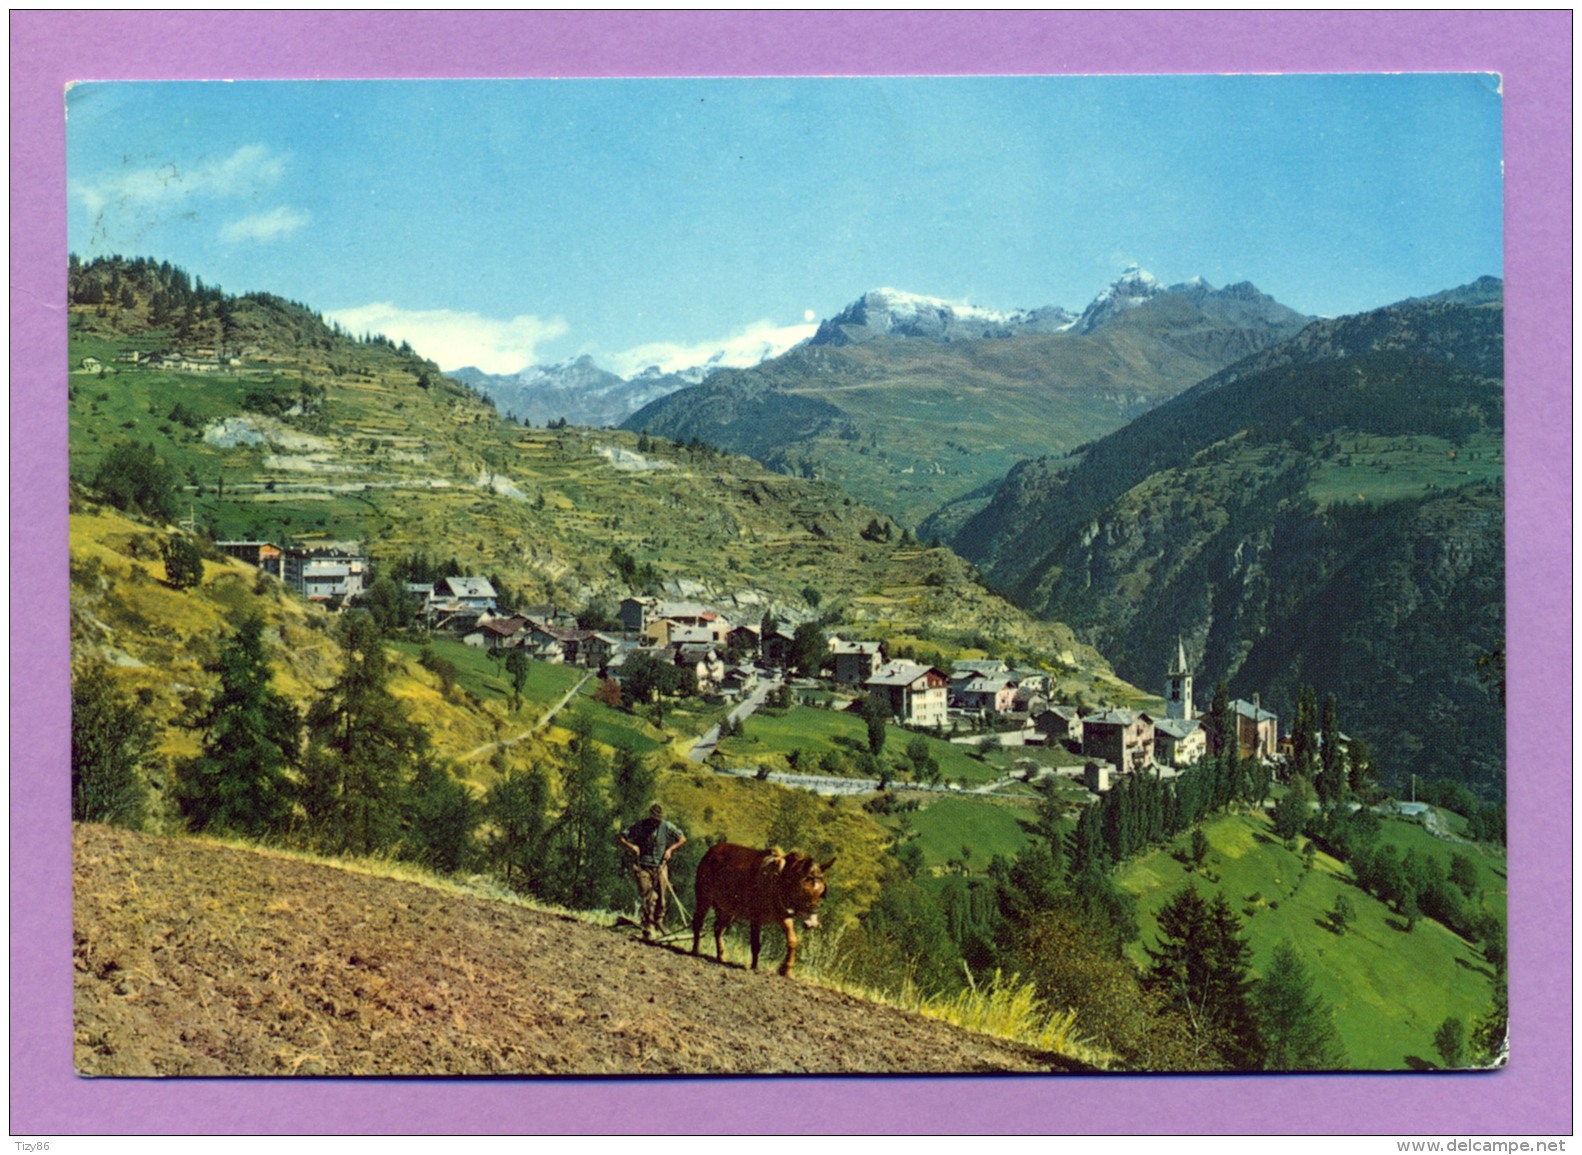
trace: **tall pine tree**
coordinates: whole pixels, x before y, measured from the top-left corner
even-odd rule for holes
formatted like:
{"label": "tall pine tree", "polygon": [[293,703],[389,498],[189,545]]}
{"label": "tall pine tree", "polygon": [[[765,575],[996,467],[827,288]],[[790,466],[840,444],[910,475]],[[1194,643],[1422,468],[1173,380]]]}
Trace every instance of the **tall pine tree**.
{"label": "tall pine tree", "polygon": [[593,740],[593,721],[590,715],[578,714],[570,721],[571,739],[560,771],[565,805],[550,831],[549,866],[541,890],[546,898],[570,909],[598,909],[620,901],[625,888],[618,876],[619,866],[615,837],[615,820],[607,795],[609,769],[606,758]]}
{"label": "tall pine tree", "polygon": [[255,615],[244,619],[209,670],[218,676],[219,688],[199,723],[206,731],[201,755],[177,766],[176,795],[181,813],[193,830],[224,830],[255,838],[285,832],[293,813],[291,770],[298,756],[301,719],[296,708],[270,688],[270,671],[263,641],[263,620]]}
{"label": "tall pine tree", "polygon": [[393,846],[400,836],[406,788],[417,761],[426,748],[426,734],[409,720],[388,687],[390,667],[378,626],[370,615],[358,613],[343,617],[337,629],[343,670],[329,691],[310,707],[307,718],[310,744],[304,767],[303,802],[314,838],[330,851],[366,854]]}
{"label": "tall pine tree", "polygon": [[1258,1069],[1262,1064],[1262,1049],[1250,1000],[1249,949],[1241,934],[1240,923],[1221,893],[1209,904],[1188,885],[1172,899],[1158,913],[1158,948],[1145,948],[1151,962],[1144,981],[1145,989],[1159,995],[1165,1008],[1179,1015],[1186,1023],[1198,1060],[1235,1069]]}
{"label": "tall pine tree", "polygon": [[1254,998],[1264,1050],[1264,1067],[1269,1070],[1292,1071],[1335,1069],[1343,1065],[1344,1057],[1328,1007],[1314,991],[1312,979],[1294,946],[1287,940],[1276,946],[1268,971],[1257,985]]}
{"label": "tall pine tree", "polygon": [[484,817],[487,824],[483,851],[490,866],[502,876],[507,886],[519,892],[536,890],[543,874],[550,783],[542,767],[530,771],[498,764],[501,774],[484,799]]}

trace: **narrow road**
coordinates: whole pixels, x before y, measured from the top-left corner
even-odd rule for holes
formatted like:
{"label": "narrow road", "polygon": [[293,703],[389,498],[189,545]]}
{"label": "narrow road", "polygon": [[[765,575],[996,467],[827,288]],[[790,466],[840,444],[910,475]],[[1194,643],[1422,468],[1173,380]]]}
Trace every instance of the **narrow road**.
{"label": "narrow road", "polygon": [[[762,682],[754,692],[726,716],[733,724],[749,716],[762,706],[769,693],[781,685],[780,680]],[[694,763],[702,763],[714,752],[718,745],[720,734],[720,725],[715,725],[699,738],[688,754],[689,760]]]}
{"label": "narrow road", "polygon": [[483,744],[467,752],[460,757],[459,761],[465,762],[475,760],[500,748],[504,748],[514,745],[547,726],[558,713],[562,711],[593,675],[593,671],[589,671],[554,705],[531,727],[509,738]]}

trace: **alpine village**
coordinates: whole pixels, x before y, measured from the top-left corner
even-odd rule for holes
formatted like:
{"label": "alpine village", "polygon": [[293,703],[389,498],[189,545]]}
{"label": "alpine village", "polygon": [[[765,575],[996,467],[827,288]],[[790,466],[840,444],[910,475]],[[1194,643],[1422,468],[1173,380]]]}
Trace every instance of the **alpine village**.
{"label": "alpine village", "polygon": [[[1423,1070],[1500,1064],[1506,1033],[1502,283],[1492,278],[1337,319],[1302,316],[1249,285],[1163,284],[1133,267],[1085,308],[991,314],[893,290],[868,291],[796,347],[751,367],[626,380],[581,360],[510,376],[442,371],[403,342],[354,331],[268,292],[231,293],[157,257],[72,257],[68,276],[76,1063],[82,1075],[388,1075]],[[812,855],[829,883],[816,919],[797,917],[795,972],[779,977],[791,915],[759,924],[739,916],[714,958],[715,897],[696,893],[699,861],[722,842]],[[645,942],[621,835],[657,803],[685,840],[671,857],[661,934]]]}

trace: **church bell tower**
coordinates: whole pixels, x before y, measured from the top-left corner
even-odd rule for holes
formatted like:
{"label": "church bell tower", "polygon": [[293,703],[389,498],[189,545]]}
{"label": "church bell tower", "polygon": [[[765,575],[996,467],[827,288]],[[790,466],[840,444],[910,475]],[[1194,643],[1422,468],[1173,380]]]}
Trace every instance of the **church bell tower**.
{"label": "church bell tower", "polygon": [[1187,665],[1183,643],[1178,635],[1178,650],[1174,664],[1167,672],[1166,718],[1191,720],[1195,715],[1192,699],[1192,675]]}

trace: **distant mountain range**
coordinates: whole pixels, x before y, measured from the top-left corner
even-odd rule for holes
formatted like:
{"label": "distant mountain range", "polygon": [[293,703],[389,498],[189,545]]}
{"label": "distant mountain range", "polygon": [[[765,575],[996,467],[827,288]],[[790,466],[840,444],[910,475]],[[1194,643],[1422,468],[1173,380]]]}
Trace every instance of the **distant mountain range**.
{"label": "distant mountain range", "polygon": [[624,426],[686,441],[695,439],[756,458],[778,471],[830,479],[909,524],[1001,477],[1020,460],[1068,451],[1112,431],[1195,382],[1300,330],[1309,320],[1246,284],[1218,290],[1199,280],[1163,289],[1146,273],[1133,268],[1078,315],[1052,307],[1003,314],[886,289],[870,292],[821,326],[810,342],[753,368],[717,371],[700,384],[660,398],[629,418]]}
{"label": "distant mountain range", "polygon": [[586,354],[568,362],[528,367],[512,375],[489,374],[469,366],[448,374],[492,399],[500,413],[539,426],[563,419],[573,425],[600,427],[618,425],[632,413],[674,391],[701,382],[710,370],[697,368],[671,374],[652,368],[628,379],[599,367]]}
{"label": "distant mountain range", "polygon": [[[911,338],[940,344],[1066,333],[1092,334],[1134,307],[1159,296],[1182,296],[1219,325],[1255,332],[1271,324],[1282,331],[1304,319],[1245,284],[1217,291],[1199,279],[1166,288],[1144,271],[1132,267],[1079,314],[1053,304],[1024,310],[997,311],[889,288],[870,290],[832,317],[823,321],[796,348],[855,346],[883,339]],[[700,384],[717,371],[749,369],[787,353],[787,334],[794,330],[775,330],[761,341],[739,341],[718,350],[695,350],[684,356],[673,353],[637,373],[622,376],[587,356],[556,364],[530,366],[514,374],[490,374],[469,366],[450,373],[493,399],[500,410],[539,425],[562,419],[573,425],[619,425],[645,407],[681,389]],[[1210,353],[1209,358],[1223,365],[1224,357]]]}
{"label": "distant mountain range", "polygon": [[[1142,686],[1159,686],[1178,635],[1185,638],[1201,682],[1226,677],[1234,694],[1258,693],[1287,716],[1303,683],[1338,694],[1346,730],[1369,741],[1387,775],[1461,778],[1493,798],[1503,789],[1503,708],[1486,673],[1488,658],[1503,647],[1503,313],[1500,281],[1488,277],[1469,286],[1364,314],[1321,322],[1221,371],[1070,458],[1047,457],[1021,464],[946,537],[999,587],[1032,612],[1065,620],[1113,659],[1119,673]],[[925,534],[952,521],[947,513],[922,528]]]}

